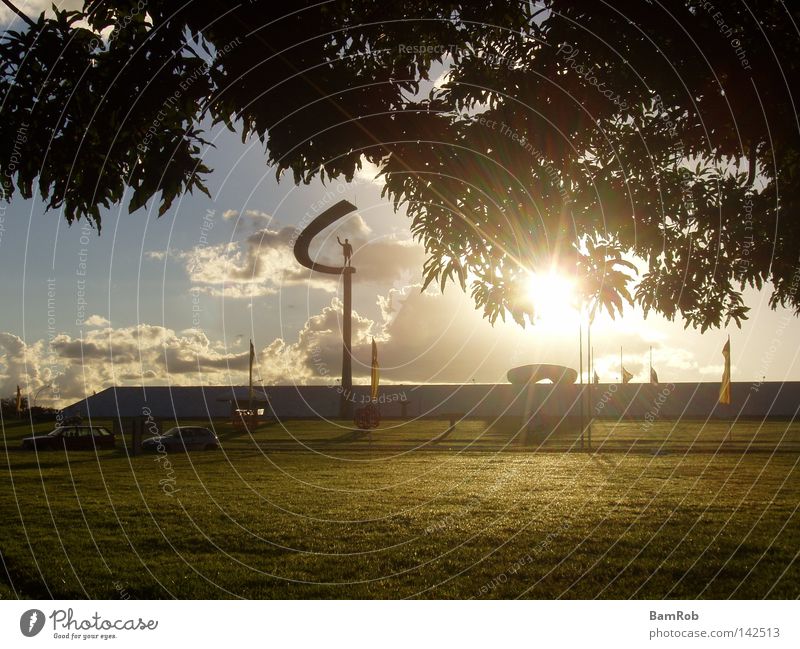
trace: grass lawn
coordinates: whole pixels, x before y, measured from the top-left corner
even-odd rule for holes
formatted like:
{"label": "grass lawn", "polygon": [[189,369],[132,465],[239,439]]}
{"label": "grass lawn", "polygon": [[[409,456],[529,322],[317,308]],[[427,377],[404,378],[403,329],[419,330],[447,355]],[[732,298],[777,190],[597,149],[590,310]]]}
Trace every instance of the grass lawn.
{"label": "grass lawn", "polygon": [[658,598],[795,598],[800,596],[800,466],[800,425],[784,422],[721,424],[659,422],[646,430],[639,422],[596,422],[592,436],[598,453],[562,452],[577,447],[576,437],[564,433],[522,444],[513,422],[464,421],[442,438],[447,421],[387,422],[384,429],[365,436],[335,422],[300,422],[266,426],[251,434],[219,425],[222,451],[129,457],[124,451],[31,453],[16,449],[31,427],[5,421],[0,449],[0,553],[0,597],[131,598],[399,598],[403,597]]}

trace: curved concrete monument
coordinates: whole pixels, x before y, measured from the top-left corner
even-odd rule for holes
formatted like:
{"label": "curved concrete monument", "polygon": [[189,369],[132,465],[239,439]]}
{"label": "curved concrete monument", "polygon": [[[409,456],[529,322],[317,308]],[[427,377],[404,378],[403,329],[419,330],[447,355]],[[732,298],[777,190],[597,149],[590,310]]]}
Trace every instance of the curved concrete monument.
{"label": "curved concrete monument", "polygon": [[342,390],[342,397],[340,411],[341,417],[348,417],[349,413],[352,393],[351,319],[352,303],[352,275],[357,271],[349,263],[349,253],[352,254],[352,247],[344,249],[346,265],[338,267],[317,263],[310,258],[309,245],[315,236],[338,220],[357,209],[354,205],[345,200],[338,202],[317,216],[299,235],[294,246],[294,254],[298,262],[305,267],[318,272],[335,275],[342,275],[343,281],[343,318],[342,327],[343,347],[341,384]]}
{"label": "curved concrete monument", "polygon": [[335,275],[355,273],[355,269],[350,266],[335,267],[315,262],[310,258],[309,247],[312,240],[318,234],[338,220],[357,209],[356,207],[346,200],[341,200],[317,216],[299,235],[294,246],[294,254],[298,262],[305,267],[318,272]]}
{"label": "curved concrete monument", "polygon": [[550,364],[531,364],[514,368],[508,371],[507,378],[510,383],[521,386],[530,383],[536,383],[544,380],[548,380],[555,384],[574,384],[578,378],[578,373],[573,369],[565,366]]}

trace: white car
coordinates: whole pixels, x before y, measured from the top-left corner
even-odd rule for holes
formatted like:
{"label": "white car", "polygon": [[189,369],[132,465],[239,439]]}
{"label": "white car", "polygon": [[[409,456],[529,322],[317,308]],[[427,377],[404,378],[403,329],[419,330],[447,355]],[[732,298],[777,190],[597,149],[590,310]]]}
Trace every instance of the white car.
{"label": "white car", "polygon": [[142,441],[142,449],[151,451],[164,452],[187,450],[217,450],[220,446],[219,439],[213,431],[207,428],[194,426],[173,427],[160,435]]}

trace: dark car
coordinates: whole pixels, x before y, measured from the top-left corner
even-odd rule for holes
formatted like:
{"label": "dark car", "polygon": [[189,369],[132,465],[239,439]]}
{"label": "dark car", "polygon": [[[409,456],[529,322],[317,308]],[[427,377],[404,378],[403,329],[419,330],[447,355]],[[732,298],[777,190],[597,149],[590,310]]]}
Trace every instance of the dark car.
{"label": "dark car", "polygon": [[173,427],[163,434],[142,441],[142,449],[146,451],[152,451],[165,452],[187,450],[215,450],[219,448],[219,440],[216,434],[208,428],[194,426]]}
{"label": "dark car", "polygon": [[50,450],[54,449],[81,450],[89,450],[109,448],[115,448],[115,436],[107,428],[96,426],[61,426],[47,434],[35,435],[21,439],[21,447],[26,450]]}

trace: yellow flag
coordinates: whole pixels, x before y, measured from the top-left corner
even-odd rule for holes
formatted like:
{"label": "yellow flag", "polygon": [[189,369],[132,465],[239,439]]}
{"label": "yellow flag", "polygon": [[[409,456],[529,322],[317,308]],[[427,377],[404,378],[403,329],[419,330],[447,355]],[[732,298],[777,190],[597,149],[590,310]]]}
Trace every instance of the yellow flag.
{"label": "yellow flag", "polygon": [[731,378],[730,355],[730,340],[729,336],[722,350],[725,361],[723,374],[720,388],[719,399],[720,404],[731,404]]}
{"label": "yellow flag", "polygon": [[625,384],[629,383],[632,379],[634,375],[626,370],[623,366],[622,369],[622,380],[623,384]]}
{"label": "yellow flag", "polygon": [[253,396],[253,368],[254,362],[256,355],[254,346],[252,340],[250,340],[249,361],[249,399],[252,400]]}
{"label": "yellow flag", "polygon": [[374,401],[378,398],[379,378],[379,369],[377,347],[373,337],[372,342],[372,359],[371,382],[371,400]]}

